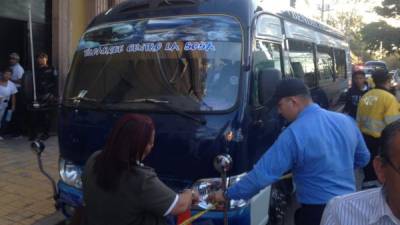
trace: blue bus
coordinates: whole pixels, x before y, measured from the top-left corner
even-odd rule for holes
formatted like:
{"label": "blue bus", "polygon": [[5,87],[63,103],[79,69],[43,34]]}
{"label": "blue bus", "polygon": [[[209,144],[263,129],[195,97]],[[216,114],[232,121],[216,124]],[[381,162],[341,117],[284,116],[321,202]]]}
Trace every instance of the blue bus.
{"label": "blue bus", "polygon": [[[213,159],[220,154],[229,154],[233,160],[233,166],[228,175],[228,185],[235,183],[247,172],[274,141],[284,127],[285,122],[278,114],[276,108],[270,108],[266,105],[279,79],[302,78],[310,88],[315,101],[324,107],[336,110],[340,107],[338,99],[347,86],[347,80],[351,71],[348,45],[343,34],[332,28],[290,9],[271,11],[266,3],[260,0],[162,0],[158,1],[142,0],[132,1],[128,0],[94,18],[83,34],[73,60],[67,80],[59,113],[60,179],[57,184],[59,192],[57,203],[67,217],[82,204],[82,185],[81,176],[85,162],[92,153],[102,148],[114,122],[125,113],[143,113],[152,117],[156,125],[155,147],[145,163],[154,168],[161,179],[169,186],[177,191],[192,185],[200,190],[203,198],[218,185],[221,176],[213,167]],[[249,201],[230,201],[228,215],[229,224],[264,224],[268,222],[272,187],[267,187]],[[222,224],[222,211],[214,210],[197,220],[194,224]],[[193,213],[202,209],[200,205],[192,208]]]}

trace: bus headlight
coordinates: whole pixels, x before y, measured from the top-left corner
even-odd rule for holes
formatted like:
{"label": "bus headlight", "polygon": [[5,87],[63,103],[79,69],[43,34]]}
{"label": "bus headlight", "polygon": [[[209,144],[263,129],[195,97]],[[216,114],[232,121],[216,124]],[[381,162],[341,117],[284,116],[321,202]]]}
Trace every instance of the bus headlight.
{"label": "bus headlight", "polygon": [[[201,179],[195,182],[192,188],[198,190],[200,196],[198,205],[197,206],[201,208],[206,208],[210,205],[206,201],[210,193],[212,193],[220,189],[221,187],[221,178],[210,178],[208,179]],[[242,200],[231,200],[230,203],[230,209],[233,209],[243,207],[247,205],[248,201]],[[229,186],[233,185],[234,184],[240,180],[246,173],[244,173],[239,175],[230,177],[228,178],[228,182]]]}
{"label": "bus headlight", "polygon": [[59,161],[59,170],[60,176],[62,181],[67,184],[76,188],[81,189],[82,187],[82,182],[81,178],[82,172],[81,168],[69,161],[67,161],[61,158]]}

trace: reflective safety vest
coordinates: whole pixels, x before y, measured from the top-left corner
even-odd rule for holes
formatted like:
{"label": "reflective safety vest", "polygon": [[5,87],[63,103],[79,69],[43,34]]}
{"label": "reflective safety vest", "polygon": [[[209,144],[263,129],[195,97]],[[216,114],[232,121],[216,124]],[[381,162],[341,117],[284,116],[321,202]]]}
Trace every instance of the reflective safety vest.
{"label": "reflective safety vest", "polygon": [[372,89],[373,88],[375,88],[375,84],[372,78],[372,76],[371,76],[367,78],[368,87]]}
{"label": "reflective safety vest", "polygon": [[400,119],[400,106],[395,96],[394,96],[389,92],[382,89],[372,89],[362,96],[361,100],[359,101],[357,115],[357,122],[359,127],[363,133],[371,136],[377,138],[379,138],[383,129],[390,123]]}

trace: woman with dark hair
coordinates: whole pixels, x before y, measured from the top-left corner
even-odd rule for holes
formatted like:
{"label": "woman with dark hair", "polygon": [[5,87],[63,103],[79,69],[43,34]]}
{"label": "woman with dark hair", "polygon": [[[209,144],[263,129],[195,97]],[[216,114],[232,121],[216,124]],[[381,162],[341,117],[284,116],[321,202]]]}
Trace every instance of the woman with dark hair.
{"label": "woman with dark hair", "polygon": [[198,193],[189,189],[180,194],[177,194],[160,181],[153,169],[142,164],[142,160],[151,152],[154,142],[155,130],[154,125],[150,117],[136,114],[129,114],[122,117],[113,128],[103,151],[95,152],[89,159],[86,165],[83,178],[83,187],[85,207],[84,208],[84,223],[90,225],[153,225],[166,224],[166,215],[176,215],[186,211],[189,209],[193,201],[197,201],[198,197]]}

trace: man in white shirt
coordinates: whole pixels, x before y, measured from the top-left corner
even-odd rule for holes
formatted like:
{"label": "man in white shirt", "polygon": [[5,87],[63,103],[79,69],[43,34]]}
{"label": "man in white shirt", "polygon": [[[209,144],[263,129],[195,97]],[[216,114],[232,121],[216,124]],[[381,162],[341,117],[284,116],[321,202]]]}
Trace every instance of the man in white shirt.
{"label": "man in white shirt", "polygon": [[326,207],[322,218],[321,225],[366,225],[370,224],[379,225],[400,225],[400,119],[388,125],[383,131],[381,138],[382,147],[378,156],[374,159],[373,164],[378,180],[382,183],[382,187],[371,189],[364,191],[336,197],[331,200]]}
{"label": "man in white shirt", "polygon": [[10,135],[14,137],[20,137],[20,136],[23,132],[23,130],[25,122],[24,120],[26,116],[26,112],[25,108],[26,108],[24,96],[23,96],[21,90],[20,92],[24,70],[20,64],[19,65],[20,57],[18,54],[14,52],[9,55],[9,60],[10,68],[12,71],[12,75],[11,80],[15,85],[18,91],[17,95],[16,93],[17,104],[15,112],[13,114],[13,118],[10,124],[9,131]]}
{"label": "man in white shirt", "polygon": [[21,87],[21,83],[24,72],[24,71],[23,67],[19,64],[20,58],[18,54],[14,52],[9,55],[9,59],[10,67],[12,71],[12,75],[11,79],[18,89]]}

